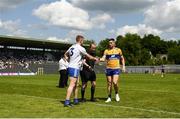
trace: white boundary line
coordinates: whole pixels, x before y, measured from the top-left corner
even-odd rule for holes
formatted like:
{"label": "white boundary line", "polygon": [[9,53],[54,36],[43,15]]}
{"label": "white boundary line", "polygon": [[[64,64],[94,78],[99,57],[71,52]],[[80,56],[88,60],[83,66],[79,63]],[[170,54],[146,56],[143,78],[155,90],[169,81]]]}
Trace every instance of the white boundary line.
{"label": "white boundary line", "polygon": [[[166,91],[156,90],[150,90],[136,89],[131,89],[119,88],[120,90],[124,89],[125,90],[134,91],[138,91],[151,92],[164,93],[180,93],[180,92],[177,92],[173,91],[175,92],[170,91]],[[98,88],[103,89],[104,88],[108,88],[106,87],[95,87]]]}
{"label": "white boundary line", "polygon": [[56,99],[43,97],[36,96],[32,96],[20,94],[12,94],[2,93],[2,94],[10,96],[14,96],[12,95],[17,96],[19,96],[31,98],[41,99],[48,100],[56,100],[57,101],[62,99]]}
{"label": "white boundary line", "polygon": [[149,109],[139,108],[124,106],[118,106],[107,104],[101,104],[95,103],[93,104],[92,102],[91,104],[104,107],[110,107],[117,108],[121,108],[133,110],[136,110],[150,112],[161,113],[172,114],[176,115],[180,115],[180,113],[176,112],[172,112],[161,110],[155,110]]}
{"label": "white boundary line", "polygon": [[[156,110],[148,109],[140,108],[125,106],[118,106],[107,104],[93,103],[87,103],[90,104],[98,106],[106,107],[121,108],[133,110],[136,110],[148,112],[160,113],[171,114],[176,115],[180,115],[180,113],[176,112],[172,112],[161,110]],[[60,101],[64,99],[57,99],[49,98],[34,96],[25,95],[19,94],[11,94],[14,95],[26,97],[33,98],[42,99],[49,100]],[[10,94],[4,94],[7,95],[12,95]]]}

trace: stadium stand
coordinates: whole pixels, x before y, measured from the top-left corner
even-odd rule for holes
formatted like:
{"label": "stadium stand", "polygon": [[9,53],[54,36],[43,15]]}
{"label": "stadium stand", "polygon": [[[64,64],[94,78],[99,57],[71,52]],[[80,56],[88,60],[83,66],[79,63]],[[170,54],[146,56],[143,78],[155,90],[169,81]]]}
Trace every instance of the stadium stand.
{"label": "stadium stand", "polygon": [[56,71],[57,73],[58,65],[58,61],[60,58],[64,53],[72,44],[55,41],[42,40],[38,39],[26,38],[19,37],[5,36],[0,36],[0,75],[13,75],[13,74],[17,75],[17,73],[24,73],[22,74],[29,73],[36,73],[38,70],[38,68],[43,68],[45,74],[46,73],[51,73]]}

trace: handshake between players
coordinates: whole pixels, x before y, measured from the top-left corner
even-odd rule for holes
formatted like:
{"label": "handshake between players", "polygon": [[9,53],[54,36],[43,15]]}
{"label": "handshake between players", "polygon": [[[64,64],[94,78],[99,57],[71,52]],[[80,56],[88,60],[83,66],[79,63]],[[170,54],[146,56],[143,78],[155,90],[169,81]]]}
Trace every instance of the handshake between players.
{"label": "handshake between players", "polygon": [[121,60],[123,67],[124,72],[125,70],[125,63],[124,58],[120,49],[115,47],[115,43],[114,39],[109,39],[109,48],[104,51],[104,54],[102,58],[100,58],[96,57],[94,53],[95,51],[95,45],[93,44],[89,47],[93,49],[92,50],[90,49],[90,52],[86,52],[85,48],[83,47],[82,46],[84,41],[84,37],[80,35],[79,34],[76,38],[76,44],[72,45],[66,52],[64,55],[65,58],[69,60],[68,73],[70,78],[70,82],[69,86],[67,90],[66,99],[64,105],[65,106],[71,106],[70,99],[72,93],[74,90],[74,104],[78,104],[79,103],[77,93],[78,95],[78,91],[77,84],[80,71],[81,65],[78,64],[82,64],[82,59],[85,55],[86,58],[89,62],[92,61],[92,66],[88,65],[89,68],[92,69],[94,68],[94,64],[97,63],[99,63],[101,61],[106,61],[106,73],[108,84],[108,98],[106,102],[110,102],[111,100],[111,95],[112,83],[114,84],[116,95],[116,101],[119,101],[120,99],[118,93],[118,82],[120,71],[120,62]]}

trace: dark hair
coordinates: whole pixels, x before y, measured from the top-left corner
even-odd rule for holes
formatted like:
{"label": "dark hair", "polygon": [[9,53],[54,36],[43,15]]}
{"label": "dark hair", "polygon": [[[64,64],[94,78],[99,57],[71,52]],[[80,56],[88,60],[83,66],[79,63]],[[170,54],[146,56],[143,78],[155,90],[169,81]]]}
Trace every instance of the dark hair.
{"label": "dark hair", "polygon": [[77,35],[76,38],[77,43],[81,38],[83,39],[85,38],[81,35]]}
{"label": "dark hair", "polygon": [[97,45],[95,43],[91,43],[90,42],[89,47],[92,47],[92,45]]}
{"label": "dark hair", "polygon": [[114,38],[110,38],[110,39],[107,40],[109,41],[115,41],[115,39]]}

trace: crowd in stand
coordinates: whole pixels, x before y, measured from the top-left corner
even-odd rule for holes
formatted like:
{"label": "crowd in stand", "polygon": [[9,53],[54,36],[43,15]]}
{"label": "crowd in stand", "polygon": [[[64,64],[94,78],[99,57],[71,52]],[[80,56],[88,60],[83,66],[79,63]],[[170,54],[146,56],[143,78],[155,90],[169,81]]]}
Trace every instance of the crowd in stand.
{"label": "crowd in stand", "polygon": [[34,52],[28,52],[28,53],[24,51],[0,51],[0,69],[2,69],[13,68],[13,67],[18,65],[19,66],[24,67],[22,68],[27,68],[32,64],[42,64],[48,62],[55,62],[59,60],[57,59],[58,60],[51,58],[50,58],[46,55],[42,55],[42,53]]}

